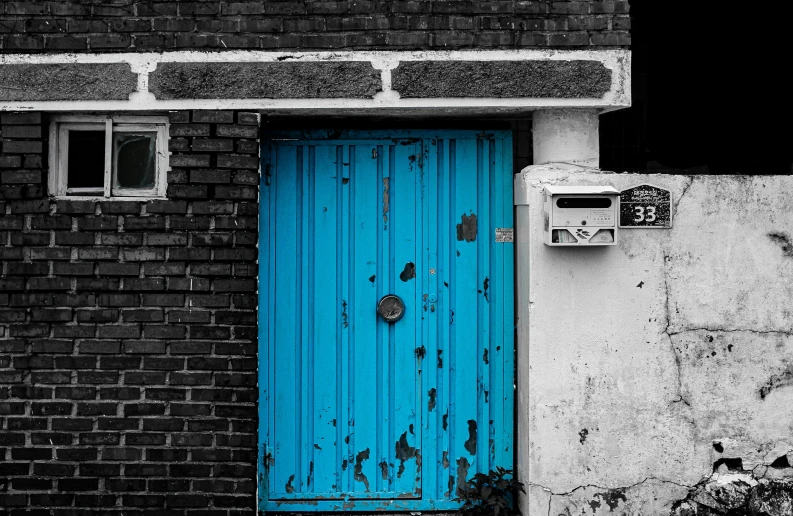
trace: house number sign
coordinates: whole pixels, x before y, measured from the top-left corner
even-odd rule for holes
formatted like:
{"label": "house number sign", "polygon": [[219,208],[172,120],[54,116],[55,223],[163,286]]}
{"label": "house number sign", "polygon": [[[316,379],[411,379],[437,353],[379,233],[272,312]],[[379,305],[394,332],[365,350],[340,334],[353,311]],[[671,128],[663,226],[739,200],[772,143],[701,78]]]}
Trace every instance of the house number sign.
{"label": "house number sign", "polygon": [[671,191],[647,184],[636,186],[625,190],[620,193],[620,205],[619,228],[672,228]]}

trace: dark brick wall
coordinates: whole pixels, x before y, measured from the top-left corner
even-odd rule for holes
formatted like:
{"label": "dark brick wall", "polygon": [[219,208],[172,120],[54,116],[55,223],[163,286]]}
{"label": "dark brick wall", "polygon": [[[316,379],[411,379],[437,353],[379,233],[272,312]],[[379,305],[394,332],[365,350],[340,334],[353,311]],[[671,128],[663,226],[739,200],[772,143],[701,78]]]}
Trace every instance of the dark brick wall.
{"label": "dark brick wall", "polygon": [[429,49],[558,47],[562,48],[601,47],[622,47],[630,45],[630,21],[628,0],[509,0],[487,1],[455,0],[243,1],[144,1],[122,0],[103,2],[93,1],[9,1],[0,3],[0,31],[3,52],[116,52],[200,49],[254,49],[277,50],[318,49]]}
{"label": "dark brick wall", "polygon": [[171,167],[167,199],[144,202],[53,201],[46,197],[47,120],[39,113],[0,113],[2,148],[0,161],[0,514],[20,514],[27,508],[39,509],[38,514],[115,514],[224,515],[250,513],[255,509],[256,405],[256,266],[258,158],[258,124],[256,114],[227,112],[171,112]]}

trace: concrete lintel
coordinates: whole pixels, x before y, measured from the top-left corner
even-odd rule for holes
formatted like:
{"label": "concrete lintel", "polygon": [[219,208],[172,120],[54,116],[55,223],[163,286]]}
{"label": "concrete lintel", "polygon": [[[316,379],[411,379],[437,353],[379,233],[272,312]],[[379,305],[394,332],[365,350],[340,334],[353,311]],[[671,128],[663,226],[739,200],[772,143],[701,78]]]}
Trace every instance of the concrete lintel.
{"label": "concrete lintel", "polygon": [[[117,111],[216,109],[242,109],[273,113],[299,114],[318,111],[325,115],[345,115],[353,111],[364,113],[400,112],[406,116],[440,113],[458,116],[493,110],[504,116],[524,114],[537,109],[585,108],[603,112],[630,106],[630,50],[578,50],[574,51],[540,50],[449,51],[281,52],[247,51],[205,52],[194,51],[159,53],[73,54],[30,55],[26,54],[8,54],[0,56],[0,64],[43,64],[126,63],[137,76],[137,89],[126,100],[77,100],[49,101],[39,98],[21,99],[17,98],[0,101],[0,111]],[[383,87],[371,98],[355,98],[355,94],[344,98],[181,98],[161,99],[156,97],[155,88],[149,88],[149,80],[162,63],[335,63],[369,61]],[[392,86],[392,73],[400,64],[414,61],[485,62],[531,61],[542,62],[590,62],[587,67],[605,67],[612,78],[608,88],[600,97],[573,98],[553,97],[497,97],[481,97],[403,98]]]}

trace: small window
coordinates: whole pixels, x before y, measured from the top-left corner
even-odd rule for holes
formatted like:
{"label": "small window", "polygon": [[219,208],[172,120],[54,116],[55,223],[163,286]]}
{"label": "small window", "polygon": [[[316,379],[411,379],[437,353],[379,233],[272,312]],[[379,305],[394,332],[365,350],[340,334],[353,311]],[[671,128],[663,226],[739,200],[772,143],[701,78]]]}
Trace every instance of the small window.
{"label": "small window", "polygon": [[52,121],[50,135],[50,161],[52,172],[50,179],[50,192],[59,197],[127,198],[146,197],[161,197],[165,195],[167,163],[167,117],[95,116],[55,116]]}

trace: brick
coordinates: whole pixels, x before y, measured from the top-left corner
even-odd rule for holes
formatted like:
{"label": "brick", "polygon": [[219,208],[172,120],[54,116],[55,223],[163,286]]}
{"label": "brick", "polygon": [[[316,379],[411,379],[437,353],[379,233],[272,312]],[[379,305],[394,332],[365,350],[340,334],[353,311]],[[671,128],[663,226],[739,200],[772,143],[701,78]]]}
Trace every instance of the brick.
{"label": "brick", "polygon": [[187,211],[187,204],[185,201],[163,200],[151,200],[146,203],[146,213],[167,214],[185,214]]}
{"label": "brick", "polygon": [[124,309],[120,312],[122,317],[125,322],[160,322],[164,320],[163,309],[155,308],[157,309]]}
{"label": "brick", "polygon": [[192,144],[192,150],[196,152],[229,152],[233,151],[233,141],[225,139],[210,139],[194,138]]}
{"label": "brick", "polygon": [[96,389],[93,387],[59,387],[55,389],[55,398],[69,399],[86,400],[94,399],[96,395]]}
{"label": "brick", "polygon": [[113,216],[86,216],[78,219],[78,229],[86,231],[113,231],[117,230],[118,224],[118,218]]}
{"label": "brick", "polygon": [[184,338],[187,329],[183,326],[169,325],[147,325],[144,330],[145,337],[151,339],[179,339]]}
{"label": "brick", "polygon": [[200,123],[234,123],[234,111],[222,111],[218,110],[208,111],[198,111],[193,111],[192,116],[193,122]]}
{"label": "brick", "polygon": [[166,500],[169,507],[207,507],[209,504],[209,498],[205,495],[169,495],[166,496]]}
{"label": "brick", "polygon": [[[95,448],[62,448],[56,450],[56,455],[58,460],[67,461],[87,461],[96,460],[98,452]],[[90,420],[82,420],[89,423],[90,423]],[[54,419],[52,423],[56,423]]]}
{"label": "brick", "polygon": [[106,341],[89,340],[79,342],[79,352],[82,354],[110,354],[117,355],[120,351],[120,342]]}
{"label": "brick", "polygon": [[90,48],[95,49],[121,49],[130,47],[132,42],[131,37],[125,34],[109,34],[107,35],[96,35],[90,36],[88,40]]}
{"label": "brick", "polygon": [[106,201],[100,202],[100,208],[102,213],[107,214],[119,215],[138,214],[141,212],[142,203],[131,201]]}
{"label": "brick", "polygon": [[118,290],[120,282],[118,278],[76,278],[77,291],[97,291]]}
{"label": "brick", "polygon": [[98,430],[105,430],[117,431],[130,430],[135,430],[139,429],[140,423],[140,419],[134,418],[101,417],[100,417],[98,420]]}
{"label": "brick", "polygon": [[50,240],[50,234],[47,232],[34,232],[32,233],[12,233],[11,238],[11,244],[15,246],[25,246],[44,245],[48,245]]}
{"label": "brick", "polygon": [[[185,420],[178,418],[151,418],[142,420],[144,431],[183,431],[185,428]],[[183,475],[175,475],[172,468],[172,476],[185,476]]]}
{"label": "brick", "polygon": [[98,479],[58,479],[57,482],[59,491],[94,491],[98,489]]}
{"label": "brick", "polygon": [[127,372],[124,377],[126,385],[161,385],[165,383],[165,374],[156,372]]}
{"label": "brick", "polygon": [[55,245],[83,245],[87,246],[94,245],[95,241],[94,233],[72,232],[63,232],[55,231]]}
{"label": "brick", "polygon": [[116,448],[111,447],[102,449],[101,456],[101,460],[118,461],[136,461],[141,460],[142,454],[140,449],[130,448],[126,447],[122,448]]}
{"label": "brick", "polygon": [[28,36],[15,35],[13,36],[9,36],[5,38],[4,46],[6,50],[42,50],[44,47],[44,38],[35,36],[32,37]]}
{"label": "brick", "polygon": [[0,260],[12,261],[13,260],[23,260],[23,251],[22,247],[11,247],[5,248],[0,248]]}
{"label": "brick", "polygon": [[256,289],[256,281],[252,279],[219,279],[214,281],[214,290],[217,292],[254,292]]}
{"label": "brick", "polygon": [[[101,477],[112,476],[116,476],[120,475],[120,465],[114,464],[88,463],[79,464],[80,470],[80,476],[97,476]],[[83,506],[89,504],[84,497],[78,497],[77,499],[79,504]],[[108,495],[111,506],[115,504],[115,496]]]}
{"label": "brick", "polygon": [[188,238],[186,234],[180,233],[167,233],[165,234],[147,234],[146,241],[147,245],[154,246],[186,246]]}
{"label": "brick", "polygon": [[6,155],[0,155],[0,168],[20,168],[22,165],[22,156]]}
{"label": "brick", "polygon": [[31,351],[34,353],[64,353],[71,354],[73,350],[74,346],[72,342],[68,340],[45,340],[37,340],[31,343]]}
{"label": "brick", "polygon": [[258,192],[255,187],[241,186],[228,186],[220,185],[215,188],[215,194],[217,198],[222,199],[247,200],[255,200],[258,196]]}
{"label": "brick", "polygon": [[62,50],[67,51],[80,50],[84,50],[88,48],[88,37],[83,37],[71,35],[66,36],[58,35],[46,36],[44,40],[44,47],[48,50]]}
{"label": "brick", "polygon": [[68,248],[29,248],[31,261],[44,260],[64,261],[70,259],[71,255],[71,250]]}
{"label": "brick", "polygon": [[[200,354],[204,355],[211,352],[211,344],[207,342],[184,341],[186,342],[174,342],[170,343],[170,347],[171,353],[175,355],[184,354]],[[185,322],[187,321],[180,320],[176,322]]]}
{"label": "brick", "polygon": [[68,322],[72,320],[72,310],[67,308],[61,309],[35,309],[31,310],[31,321],[36,322]]}
{"label": "brick", "polygon": [[[216,229],[228,229],[235,230],[254,229],[258,227],[258,217],[235,216],[237,217],[216,217]],[[246,189],[245,197],[249,197],[249,191],[254,189]]]}
{"label": "brick", "polygon": [[[69,433],[41,432],[31,433],[31,443],[35,445],[71,445],[73,441],[73,435]],[[56,476],[69,476],[73,475],[74,466],[61,464],[34,464],[34,473],[43,475]]]}
{"label": "brick", "polygon": [[125,466],[125,474],[131,476],[152,476],[161,477],[167,475],[167,467],[163,464],[129,464]]}
{"label": "brick", "polygon": [[[110,432],[92,432],[88,433],[83,433],[79,434],[79,443],[82,445],[117,445],[120,441],[120,436],[118,433]],[[85,409],[84,411],[90,414],[111,413],[115,413],[115,404],[94,404],[96,408],[92,410]],[[87,407],[89,405],[82,404]]]}
{"label": "brick", "polygon": [[23,325],[13,325],[9,327],[9,335],[12,337],[45,337],[49,335],[50,331],[50,325],[46,324],[38,324],[28,323]]}
{"label": "brick", "polygon": [[217,136],[233,138],[249,138],[254,139],[258,138],[258,127],[249,125],[237,125],[219,124],[216,129]]}
{"label": "brick", "polygon": [[[177,137],[182,136],[193,137],[210,136],[210,124],[205,124],[195,123],[191,124],[187,123],[179,123],[170,126],[170,133],[171,137]],[[189,113],[182,113],[182,117],[189,116]],[[171,165],[174,166],[172,161]]]}
{"label": "brick", "polygon": [[142,294],[142,306],[184,306],[185,298],[183,294]]}
{"label": "brick", "polygon": [[108,479],[105,481],[106,489],[114,491],[145,491],[146,481],[143,479]]}
{"label": "brick", "polygon": [[135,216],[128,216],[124,218],[124,227],[125,231],[148,231],[165,230],[165,217],[158,215],[152,215],[150,216],[143,216],[139,217]]}
{"label": "brick", "polygon": [[97,329],[97,337],[107,339],[123,339],[128,338],[132,339],[139,338],[141,333],[140,325],[100,325]]}
{"label": "brick", "polygon": [[203,295],[197,294],[190,294],[187,298],[187,302],[189,307],[227,307],[231,304],[228,295],[222,294]]}
{"label": "brick", "polygon": [[[172,230],[209,230],[211,221],[209,217],[192,217],[170,216],[170,225]],[[180,252],[186,250],[175,248],[170,250],[172,252]],[[176,259],[172,255],[170,259]],[[188,251],[191,249],[185,249]]]}
{"label": "brick", "polygon": [[31,375],[31,379],[38,384],[60,384],[69,383],[71,380],[71,374],[67,372],[56,371],[52,372],[46,372],[34,371]]}
{"label": "brick", "polygon": [[29,213],[49,213],[49,201],[45,199],[38,199],[40,200],[16,201],[10,203],[10,211],[12,214]]}
{"label": "brick", "polygon": [[[41,112],[19,112],[15,113],[11,112],[7,112],[0,114],[0,123],[3,125],[12,125],[16,124],[21,125],[34,125],[41,124],[42,121]],[[29,2],[20,2],[24,4]]]}
{"label": "brick", "polygon": [[130,400],[140,399],[140,389],[134,388],[124,387],[122,388],[103,388],[99,390],[99,395],[100,399]]}
{"label": "brick", "polygon": [[584,46],[589,44],[589,34],[585,32],[562,32],[560,33],[552,33],[548,35],[549,44],[553,46]]}
{"label": "brick", "polygon": [[153,247],[140,247],[136,248],[121,248],[121,257],[126,261],[132,262],[157,261],[161,261],[165,259],[165,251],[163,248]]}
{"label": "brick", "polygon": [[78,258],[81,260],[117,260],[119,253],[118,248],[114,247],[95,247],[91,248],[78,248]]}
{"label": "brick", "polygon": [[105,233],[99,235],[99,243],[102,245],[114,246],[115,245],[142,245],[143,241],[143,236],[140,234],[116,233],[109,234]]}
{"label": "brick", "polygon": [[21,403],[2,402],[0,405],[0,415],[20,415],[25,414],[25,404]]}
{"label": "brick", "polygon": [[259,142],[256,140],[247,141],[249,140],[236,140],[236,152],[239,153],[259,154]]}
{"label": "brick", "polygon": [[208,190],[206,185],[169,185],[167,191],[167,196],[174,198],[191,198],[200,199],[208,197]]}
{"label": "brick", "polygon": [[11,489],[20,490],[49,490],[52,486],[52,479],[30,478],[16,478],[11,480]]}
{"label": "brick", "polygon": [[146,399],[171,401],[176,400],[186,400],[186,391],[182,389],[162,389],[150,388],[146,390]]}
{"label": "brick", "polygon": [[38,448],[26,447],[24,448],[15,448],[11,450],[11,458],[14,460],[50,460],[52,457],[52,448]]}
{"label": "brick", "polygon": [[115,309],[84,309],[76,311],[76,318],[77,322],[82,322],[105,323],[118,321],[119,317],[119,312]]}
{"label": "brick", "polygon": [[[189,176],[190,183],[230,183],[231,179],[231,173],[229,170],[217,169],[199,169],[197,170],[191,170]],[[227,141],[230,145],[226,146],[223,150],[227,150],[230,151],[234,149],[231,141]]]}
{"label": "brick", "polygon": [[258,171],[237,170],[233,174],[232,181],[234,184],[249,185],[254,186],[259,184],[260,179]]}
{"label": "brick", "polygon": [[230,246],[233,242],[233,238],[231,233],[198,233],[193,235],[192,244],[195,246],[208,246],[212,247],[217,246]]}

